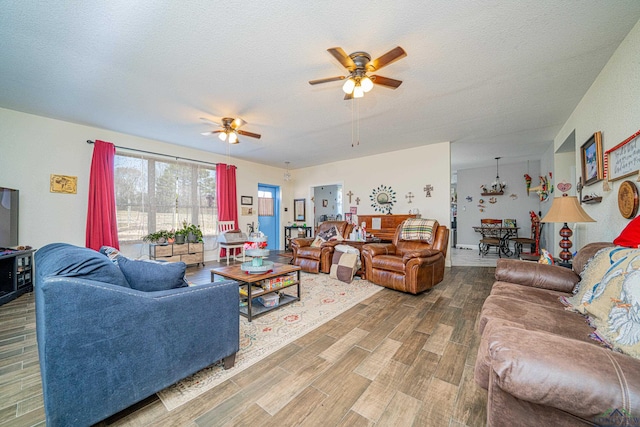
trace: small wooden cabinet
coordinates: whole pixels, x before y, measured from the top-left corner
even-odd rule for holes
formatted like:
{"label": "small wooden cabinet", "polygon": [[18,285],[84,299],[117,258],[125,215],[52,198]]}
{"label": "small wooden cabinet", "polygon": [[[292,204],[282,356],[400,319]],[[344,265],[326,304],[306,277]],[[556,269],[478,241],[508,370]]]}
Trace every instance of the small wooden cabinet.
{"label": "small wooden cabinet", "polygon": [[149,257],[153,260],[172,262],[177,262],[181,261],[189,265],[197,265],[201,263],[204,267],[204,243],[186,243],[184,244],[169,244],[165,245],[151,244],[149,247]]}
{"label": "small wooden cabinet", "polygon": [[[396,214],[392,215],[358,215],[358,225],[361,225],[362,221],[366,223],[366,232],[385,242],[391,242],[395,234],[397,228],[404,220],[409,219],[420,218],[420,214]],[[374,224],[379,227],[374,228]]]}
{"label": "small wooden cabinet", "polygon": [[5,252],[0,255],[0,305],[10,301],[27,292],[33,292],[34,271],[33,264],[33,254],[34,250],[28,250],[24,251],[15,251]]}

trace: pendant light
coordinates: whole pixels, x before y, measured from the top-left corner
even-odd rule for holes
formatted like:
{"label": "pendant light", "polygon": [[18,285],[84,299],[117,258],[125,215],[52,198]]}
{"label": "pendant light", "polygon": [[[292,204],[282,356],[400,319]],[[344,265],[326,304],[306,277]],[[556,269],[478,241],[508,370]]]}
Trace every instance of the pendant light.
{"label": "pendant light", "polygon": [[291,179],[291,174],[289,170],[289,166],[290,162],[288,161],[285,162],[286,166],[286,170],[283,177],[286,182],[290,181]]}

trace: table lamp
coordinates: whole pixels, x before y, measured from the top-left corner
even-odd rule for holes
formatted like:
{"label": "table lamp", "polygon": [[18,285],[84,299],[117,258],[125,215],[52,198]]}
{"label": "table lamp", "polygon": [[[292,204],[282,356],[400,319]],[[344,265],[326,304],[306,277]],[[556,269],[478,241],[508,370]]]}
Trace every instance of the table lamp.
{"label": "table lamp", "polygon": [[573,234],[567,223],[592,222],[596,222],[582,208],[576,196],[569,196],[563,193],[562,197],[557,197],[553,199],[552,206],[544,217],[540,222],[547,223],[565,223],[559,233],[562,238],[559,245],[562,250],[558,256],[565,262],[568,262],[573,257],[569,249],[573,246],[570,238]]}

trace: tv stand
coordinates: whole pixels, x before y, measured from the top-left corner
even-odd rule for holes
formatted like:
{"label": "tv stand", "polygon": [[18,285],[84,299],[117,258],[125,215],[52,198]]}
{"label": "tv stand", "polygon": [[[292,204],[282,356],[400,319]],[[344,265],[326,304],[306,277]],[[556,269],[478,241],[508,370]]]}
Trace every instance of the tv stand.
{"label": "tv stand", "polygon": [[0,305],[4,304],[27,292],[33,292],[34,269],[33,266],[33,254],[36,250],[15,250],[4,248],[0,251]]}

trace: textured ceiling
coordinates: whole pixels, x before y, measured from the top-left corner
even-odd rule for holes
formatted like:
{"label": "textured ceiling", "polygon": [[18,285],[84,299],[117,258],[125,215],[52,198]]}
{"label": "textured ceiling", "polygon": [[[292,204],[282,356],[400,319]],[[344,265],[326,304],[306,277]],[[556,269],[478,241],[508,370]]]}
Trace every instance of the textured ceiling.
{"label": "textured ceiling", "polygon": [[[245,137],[230,149],[231,156],[279,167],[290,160],[292,169],[451,140],[453,169],[491,165],[499,155],[504,163],[540,158],[593,81],[640,16],[640,0],[433,1],[339,1],[305,2],[297,0],[229,1],[194,0],[189,2],[120,0],[99,2],[72,1],[52,2],[19,1],[3,2],[0,17],[0,107],[112,130],[223,154],[227,148],[218,138],[199,135],[212,128],[198,118],[242,117],[249,123],[242,129],[264,135],[260,141]],[[325,49],[339,45],[348,53],[361,50],[376,58],[399,44],[409,55],[376,73],[404,81],[396,91],[377,86],[359,102],[344,101],[340,81],[310,87],[308,80],[340,75],[346,72]]]}

